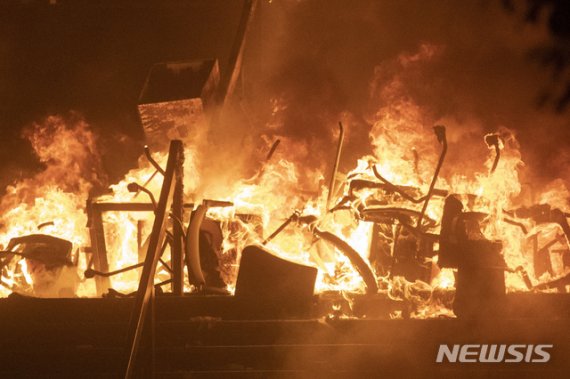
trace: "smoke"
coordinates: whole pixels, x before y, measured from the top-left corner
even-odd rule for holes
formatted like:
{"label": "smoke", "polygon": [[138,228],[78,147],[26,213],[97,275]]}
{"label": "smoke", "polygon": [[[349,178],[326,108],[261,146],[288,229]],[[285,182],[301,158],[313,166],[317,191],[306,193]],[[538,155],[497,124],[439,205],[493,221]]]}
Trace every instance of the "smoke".
{"label": "smoke", "polygon": [[[457,2],[451,1],[416,2],[362,1],[350,3],[339,0],[261,2],[249,35],[243,70],[243,103],[265,139],[285,138],[281,153],[310,170],[330,170],[336,144],[336,123],[344,120],[348,131],[341,169],[350,170],[357,158],[374,150],[370,133],[387,105],[403,101],[418,107],[415,122],[428,130],[438,121],[447,125],[450,143],[449,161],[485,161],[488,151],[482,140],[485,134],[504,127],[514,131],[521,144],[522,158],[530,169],[530,180],[547,181],[561,176],[568,182],[568,116],[538,108],[537,103],[550,75],[529,58],[529,52],[537,46],[548,43],[550,38],[544,24],[530,25],[504,10],[499,3],[484,1]],[[390,91],[389,86],[398,86],[398,92]]]}

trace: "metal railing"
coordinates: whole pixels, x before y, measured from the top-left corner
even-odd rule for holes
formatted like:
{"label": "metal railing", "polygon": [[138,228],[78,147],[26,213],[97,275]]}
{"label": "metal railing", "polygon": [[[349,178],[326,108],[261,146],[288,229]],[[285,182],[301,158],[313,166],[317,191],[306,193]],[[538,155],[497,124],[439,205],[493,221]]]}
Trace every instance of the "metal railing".
{"label": "metal railing", "polygon": [[[164,179],[156,209],[155,216],[146,256],[144,263],[127,333],[127,338],[125,378],[133,378],[135,374],[135,365],[143,331],[146,321],[150,322],[151,343],[153,346],[154,324],[153,310],[149,311],[154,301],[154,278],[166,232],[166,226],[169,213],[175,218],[182,219],[183,169],[184,154],[182,141],[175,140],[170,143],[169,155],[166,168],[164,172]],[[174,242],[172,246],[173,293],[181,295],[183,286],[183,266],[182,231],[177,222],[173,221],[173,236]]]}

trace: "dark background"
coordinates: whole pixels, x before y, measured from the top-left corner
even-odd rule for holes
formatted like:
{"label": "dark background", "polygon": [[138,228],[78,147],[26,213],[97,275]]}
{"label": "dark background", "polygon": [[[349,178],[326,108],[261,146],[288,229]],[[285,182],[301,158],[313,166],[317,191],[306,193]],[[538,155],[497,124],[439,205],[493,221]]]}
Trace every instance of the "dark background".
{"label": "dark background", "polygon": [[27,141],[20,137],[22,128],[51,114],[67,116],[71,111],[80,113],[100,137],[99,146],[102,154],[104,167],[112,180],[121,176],[126,170],[136,165],[136,159],[142,151],[143,136],[137,113],[136,102],[148,72],[153,63],[206,57],[218,57],[224,70],[239,18],[241,1],[207,0],[190,1],[170,0],[164,1],[80,0],[51,2],[45,1],[4,1],[0,3],[0,139],[3,145],[0,151],[0,183],[5,184],[12,178],[28,174],[39,167]]}

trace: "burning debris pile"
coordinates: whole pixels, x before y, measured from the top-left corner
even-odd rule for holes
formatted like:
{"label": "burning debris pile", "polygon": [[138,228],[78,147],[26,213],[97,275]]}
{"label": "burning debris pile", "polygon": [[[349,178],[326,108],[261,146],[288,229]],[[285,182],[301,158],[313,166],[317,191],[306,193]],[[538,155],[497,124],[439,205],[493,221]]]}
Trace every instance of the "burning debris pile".
{"label": "burning debris pile", "polygon": [[[1,290],[4,297],[12,293],[41,297],[84,296],[127,296],[137,289],[159,209],[163,182],[169,174],[184,180],[174,190],[174,203],[178,202],[179,213],[170,214],[170,227],[167,231],[154,281],[158,291],[203,293],[224,295],[241,292],[236,286],[241,253],[257,245],[281,258],[317,269],[315,289],[324,298],[332,294],[342,294],[351,307],[358,296],[389,300],[403,304],[392,316],[430,317],[451,314],[452,301],[456,315],[469,315],[482,305],[491,309],[506,291],[567,291],[570,262],[568,217],[565,190],[540,194],[520,183],[521,154],[514,133],[503,127],[493,134],[481,135],[466,149],[456,129],[439,125],[426,129],[421,116],[421,109],[409,99],[391,98],[399,90],[397,79],[382,88],[388,104],[379,109],[370,132],[374,153],[361,158],[351,172],[337,172],[342,150],[344,129],[341,123],[336,158],[330,166],[332,180],[325,186],[322,180],[326,172],[311,173],[317,191],[302,189],[300,177],[307,174],[288,152],[286,138],[274,139],[255,175],[218,188],[207,184],[208,177],[200,171],[208,151],[204,132],[213,119],[208,115],[211,87],[217,85],[217,64],[210,62],[203,66],[177,64],[162,71],[198,70],[201,83],[175,98],[162,98],[152,91],[153,80],[147,82],[147,103],[140,103],[142,123],[153,137],[138,168],[130,171],[122,182],[110,186],[111,193],[90,197],[93,183],[99,182],[100,166],[92,133],[83,121],[68,121],[52,116],[26,133],[46,170],[9,188],[1,203]],[[180,154],[175,172],[167,172],[167,164],[174,151],[166,152],[171,139],[176,139]],[[480,162],[456,160],[458,155],[469,157],[482,148],[489,153]],[[336,302],[333,306],[335,315],[360,314]],[[176,288],[173,271],[183,270],[185,288]],[[469,298],[489,299],[473,304]],[[305,278],[310,282],[311,272]]]}

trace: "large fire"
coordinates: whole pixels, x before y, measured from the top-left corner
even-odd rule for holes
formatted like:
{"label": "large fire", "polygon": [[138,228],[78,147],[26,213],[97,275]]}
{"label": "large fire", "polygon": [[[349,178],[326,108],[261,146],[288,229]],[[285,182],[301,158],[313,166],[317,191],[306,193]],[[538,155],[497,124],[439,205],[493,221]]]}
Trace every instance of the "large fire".
{"label": "large fire", "polygon": [[[266,136],[268,142],[280,138],[279,154],[260,164],[256,175],[222,187],[204,186],[202,173],[198,172],[200,158],[204,159],[207,150],[193,139],[185,141],[185,202],[197,206],[204,199],[228,200],[233,206],[209,209],[208,217],[220,223],[223,239],[219,255],[223,277],[229,290],[234,288],[240,251],[248,244],[262,244],[279,256],[319,268],[316,292],[365,293],[367,288],[361,272],[347,256],[315,234],[314,224],[301,222],[310,215],[320,230],[328,231],[348,243],[374,271],[380,291],[391,297],[412,297],[419,292],[452,289],[455,283],[454,270],[438,268],[438,255],[417,258],[423,274],[410,278],[386,269],[377,255],[371,256],[371,251],[384,251],[393,259],[396,244],[412,243],[414,250],[419,241],[404,237],[406,231],[399,216],[377,228],[365,210],[405,209],[411,216],[411,222],[426,233],[439,235],[445,196],[455,194],[469,211],[482,214],[482,232],[486,239],[503,241],[502,251],[506,264],[506,286],[508,291],[528,291],[529,287],[565,273],[563,264],[556,265],[551,272],[535,274],[532,247],[533,240],[541,246],[561,234],[550,250],[567,249],[567,243],[560,225],[550,222],[539,223],[531,218],[515,217],[514,210],[545,203],[563,209],[568,194],[563,186],[529,198],[518,173],[524,166],[515,134],[503,126],[485,140],[485,133],[461,134],[462,126],[454,122],[447,124],[447,139],[452,160],[447,161],[435,184],[424,215],[419,217],[425,201],[410,201],[406,196],[417,200],[428,194],[442,146],[431,126],[425,124],[424,110],[411,99],[406,97],[396,74],[378,90],[374,82],[371,87],[382,103],[373,116],[370,138],[374,151],[358,160],[351,171],[339,173],[328,205],[329,189],[323,179],[331,174],[325,171],[307,171],[294,155],[298,146],[290,145],[286,136]],[[66,120],[54,116],[31,127],[25,134],[46,169],[32,178],[19,181],[10,186],[0,204],[1,242],[5,248],[13,237],[39,233],[51,235],[73,242],[72,260],[76,263],[66,275],[74,282],[72,296],[88,297],[97,296],[94,280],[83,275],[89,264],[89,234],[86,228],[87,218],[84,208],[94,184],[98,184],[99,160],[95,146],[96,139],[86,123],[80,120]],[[153,219],[153,212],[106,212],[103,218],[110,272],[142,261]],[[110,186],[112,192],[96,200],[100,202],[150,202],[147,193],[129,191],[129,182],[144,185],[158,198],[162,178],[148,161],[141,158],[139,168],[131,170],[120,183]],[[39,293],[34,284],[41,273],[31,269],[28,259],[15,259],[3,266],[0,291],[4,297],[13,292],[35,296],[62,296],[61,291]],[[112,288],[126,294],[136,290],[140,271],[132,270],[110,278]],[[438,47],[425,45],[415,54],[402,55],[397,63],[402,69],[437,55]],[[419,298],[426,305],[416,313],[418,317],[440,314],[442,309]],[[168,154],[163,151],[153,151],[153,157],[163,168]],[[293,221],[272,239],[264,241],[289,218]],[[357,186],[364,182],[387,183],[397,187],[401,193],[388,186]],[[280,99],[274,99],[276,117],[286,110]],[[159,266],[156,282],[167,279],[169,273]],[[301,177],[311,177],[314,187],[304,190]],[[478,162],[474,153],[482,150],[487,153]],[[250,222],[244,222],[242,215],[250,215]]]}

